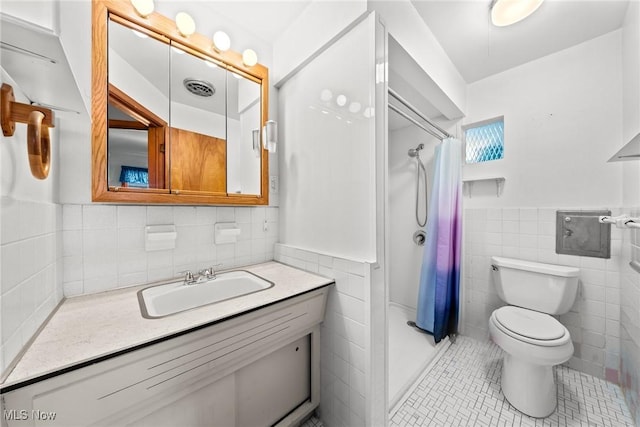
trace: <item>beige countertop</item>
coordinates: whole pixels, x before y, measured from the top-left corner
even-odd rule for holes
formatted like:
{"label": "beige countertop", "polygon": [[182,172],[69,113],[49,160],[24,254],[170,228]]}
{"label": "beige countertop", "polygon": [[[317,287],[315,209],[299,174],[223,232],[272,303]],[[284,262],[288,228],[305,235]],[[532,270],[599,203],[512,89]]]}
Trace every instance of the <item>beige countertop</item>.
{"label": "beige countertop", "polygon": [[1,387],[10,387],[63,370],[152,342],[185,331],[237,315],[331,284],[333,280],[275,262],[268,262],[237,269],[246,270],[274,283],[273,287],[266,290],[186,311],[162,318],[148,319],[142,316],[136,292],[150,285],[125,288],[107,292],[65,299],[22,356]]}

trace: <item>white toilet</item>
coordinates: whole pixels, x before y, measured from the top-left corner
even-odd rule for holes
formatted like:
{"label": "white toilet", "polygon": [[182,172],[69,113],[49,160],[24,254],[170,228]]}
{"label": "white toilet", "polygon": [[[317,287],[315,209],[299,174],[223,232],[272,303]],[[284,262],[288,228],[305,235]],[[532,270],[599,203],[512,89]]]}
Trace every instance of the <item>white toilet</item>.
{"label": "white toilet", "polygon": [[575,268],[500,257],[492,257],[492,274],[495,287],[500,298],[510,305],[496,309],[492,314],[489,321],[490,335],[493,341],[505,351],[501,382],[503,394],[516,409],[532,417],[541,418],[548,416],[556,409],[557,397],[553,371],[553,366],[563,363],[570,359],[574,350],[569,331],[552,316],[568,312],[573,304],[577,293],[579,269]]}

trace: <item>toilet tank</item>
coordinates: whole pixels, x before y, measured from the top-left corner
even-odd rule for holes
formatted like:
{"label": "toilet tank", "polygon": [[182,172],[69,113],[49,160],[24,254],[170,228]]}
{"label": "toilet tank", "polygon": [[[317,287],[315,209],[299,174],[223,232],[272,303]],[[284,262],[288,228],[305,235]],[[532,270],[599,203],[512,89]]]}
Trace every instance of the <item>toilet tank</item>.
{"label": "toilet tank", "polygon": [[491,264],[493,281],[499,297],[508,304],[530,309],[554,315],[563,314],[570,310],[574,302],[577,293],[579,272],[578,268],[500,257],[491,257]]}

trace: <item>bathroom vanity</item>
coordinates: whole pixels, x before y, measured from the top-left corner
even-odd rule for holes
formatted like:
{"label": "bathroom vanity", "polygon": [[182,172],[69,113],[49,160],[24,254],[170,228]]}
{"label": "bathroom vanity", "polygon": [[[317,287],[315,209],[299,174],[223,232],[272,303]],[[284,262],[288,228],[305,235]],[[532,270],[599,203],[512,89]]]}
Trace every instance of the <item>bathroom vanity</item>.
{"label": "bathroom vanity", "polygon": [[136,294],[145,286],[125,289],[66,300],[33,342],[2,386],[3,421],[8,426],[134,425],[138,426],[213,425],[228,426],[291,425],[309,414],[319,404],[319,324],[323,320],[328,288],[334,281],[273,262],[245,268],[250,272],[273,283],[272,288],[168,316],[156,318],[143,318]]}

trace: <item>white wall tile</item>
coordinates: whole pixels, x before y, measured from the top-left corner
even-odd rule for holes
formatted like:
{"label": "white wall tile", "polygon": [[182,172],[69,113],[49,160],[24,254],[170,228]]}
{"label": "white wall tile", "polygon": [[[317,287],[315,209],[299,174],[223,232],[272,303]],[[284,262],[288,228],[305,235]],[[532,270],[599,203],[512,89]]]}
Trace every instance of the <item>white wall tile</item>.
{"label": "white wall tile", "polygon": [[82,225],[84,230],[111,228],[115,228],[116,220],[116,206],[100,205],[82,205]]}
{"label": "white wall tile", "polygon": [[83,226],[82,205],[63,205],[63,230],[82,230]]}
{"label": "white wall tile", "polygon": [[173,207],[169,206],[147,206],[147,220],[146,225],[157,225],[174,224]]}
{"label": "white wall tile", "polygon": [[197,208],[193,206],[175,206],[173,209],[174,225],[178,226],[193,225],[198,224]]}
{"label": "white wall tile", "polygon": [[229,207],[219,207],[216,212],[217,218],[216,217],[216,222],[234,222],[235,220],[235,208]]}
{"label": "white wall tile", "polygon": [[197,224],[202,225],[210,224],[214,224],[218,221],[217,216],[217,208],[213,207],[198,206],[196,209],[196,216]]}
{"label": "white wall tile", "polygon": [[[142,227],[146,226],[147,218],[147,211],[145,206],[128,206],[125,205],[121,206],[117,206],[117,228],[132,227]],[[113,228],[114,224],[108,224]]]}
{"label": "white wall tile", "polygon": [[522,221],[538,221],[538,209],[534,208],[521,208],[519,211],[519,220]]}

